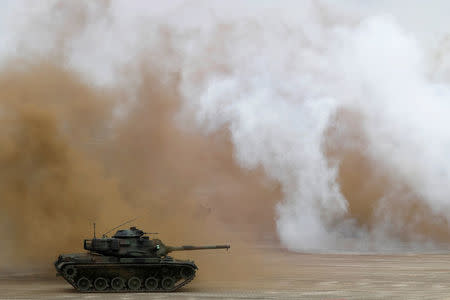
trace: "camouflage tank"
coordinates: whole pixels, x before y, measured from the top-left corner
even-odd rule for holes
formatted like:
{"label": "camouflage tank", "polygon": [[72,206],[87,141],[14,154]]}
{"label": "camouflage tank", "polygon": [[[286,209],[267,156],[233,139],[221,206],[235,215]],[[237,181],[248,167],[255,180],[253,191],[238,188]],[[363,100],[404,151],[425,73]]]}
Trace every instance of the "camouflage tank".
{"label": "camouflage tank", "polygon": [[105,235],[101,238],[88,239],[84,240],[84,249],[89,252],[83,253],[60,255],[54,264],[57,271],[57,275],[61,276],[77,290],[83,292],[171,292],[177,290],[194,279],[197,267],[193,261],[187,260],[177,260],[167,255],[173,251],[212,249],[229,249],[230,245],[198,246],[184,246],[176,247],[168,246],[158,239],[150,239],[146,233],[135,227],[125,230],[119,230],[110,238]]}

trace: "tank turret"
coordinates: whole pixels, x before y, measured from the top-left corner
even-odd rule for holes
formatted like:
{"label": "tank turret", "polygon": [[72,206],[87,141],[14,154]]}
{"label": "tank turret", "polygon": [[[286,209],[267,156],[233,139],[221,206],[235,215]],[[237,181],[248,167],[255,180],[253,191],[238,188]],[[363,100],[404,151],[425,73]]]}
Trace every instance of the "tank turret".
{"label": "tank turret", "polygon": [[159,239],[151,239],[144,234],[150,234],[134,227],[129,228],[131,229],[123,230],[118,230],[111,238],[105,237],[101,238],[87,239],[84,240],[84,249],[98,254],[117,257],[140,257],[145,258],[160,257],[164,257],[173,251],[199,250],[216,249],[230,249],[229,245],[197,246],[183,246],[175,247],[166,245]]}
{"label": "tank turret", "polygon": [[197,267],[193,261],[187,260],[177,260],[167,255],[174,251],[221,249],[229,249],[230,245],[194,246],[167,246],[160,239],[150,238],[150,234],[157,233],[147,233],[135,227],[130,227],[129,229],[119,230],[111,237],[104,235],[100,238],[96,238],[94,232],[94,238],[84,240],[84,248],[89,253],[84,253],[60,255],[55,263],[57,274],[61,276],[78,290],[83,292],[108,291],[174,291],[190,282],[195,276]]}

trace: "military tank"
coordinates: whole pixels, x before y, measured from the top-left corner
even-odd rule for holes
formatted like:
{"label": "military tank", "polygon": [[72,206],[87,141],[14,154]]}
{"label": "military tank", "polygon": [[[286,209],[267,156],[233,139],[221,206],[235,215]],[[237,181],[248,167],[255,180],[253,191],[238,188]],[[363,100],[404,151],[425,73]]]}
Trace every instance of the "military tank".
{"label": "military tank", "polygon": [[111,237],[104,235],[100,238],[96,238],[94,232],[94,238],[84,240],[85,253],[65,254],[60,255],[54,264],[57,271],[57,275],[61,276],[76,289],[81,292],[174,292],[193,280],[198,268],[192,260],[178,260],[167,255],[174,251],[213,249],[229,249],[230,245],[196,246],[184,246],[174,247],[165,245],[160,239],[150,238],[147,233],[135,227],[130,227],[129,229],[119,230]]}

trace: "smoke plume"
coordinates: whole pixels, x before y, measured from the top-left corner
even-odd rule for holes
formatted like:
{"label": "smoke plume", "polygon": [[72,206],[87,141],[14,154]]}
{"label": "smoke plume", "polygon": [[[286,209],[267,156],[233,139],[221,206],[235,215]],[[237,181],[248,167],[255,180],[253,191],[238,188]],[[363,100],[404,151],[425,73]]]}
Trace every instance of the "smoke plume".
{"label": "smoke plume", "polygon": [[[393,16],[368,14],[339,9],[326,2],[320,3],[307,1],[301,4],[302,11],[281,9],[275,14],[268,7],[255,7],[251,16],[242,16],[225,26],[219,24],[197,34],[195,43],[187,42],[189,54],[184,63],[181,87],[186,111],[192,114],[206,132],[213,132],[219,128],[229,127],[237,161],[247,169],[262,167],[270,178],[282,184],[283,199],[277,207],[277,229],[282,243],[293,250],[380,250],[428,248],[448,240],[448,170],[446,156],[449,137],[445,130],[448,111],[449,88],[443,79],[430,72],[435,66],[434,51],[427,48],[411,33],[402,28]],[[210,70],[212,64],[220,67]]]}

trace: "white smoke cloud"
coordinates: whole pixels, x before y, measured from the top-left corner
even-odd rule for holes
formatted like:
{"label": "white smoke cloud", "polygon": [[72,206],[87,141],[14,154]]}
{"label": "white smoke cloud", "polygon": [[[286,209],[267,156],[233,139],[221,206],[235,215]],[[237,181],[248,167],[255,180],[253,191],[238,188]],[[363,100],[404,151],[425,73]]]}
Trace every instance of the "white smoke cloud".
{"label": "white smoke cloud", "polygon": [[[339,22],[340,16],[329,7],[318,6],[309,1],[304,7],[307,12],[298,14],[295,21],[289,21],[290,12],[246,18],[231,25],[227,32],[222,32],[220,27],[210,32],[197,36],[183,67],[182,91],[190,111],[195,113],[200,125],[210,130],[225,126],[229,128],[236,148],[236,158],[243,167],[254,168],[261,165],[268,175],[282,183],[285,197],[279,205],[277,225],[281,241],[292,250],[320,249],[389,249],[395,243],[387,233],[411,226],[390,218],[378,216],[378,225],[368,231],[365,227],[358,228],[353,221],[344,218],[349,206],[336,180],[338,163],[329,161],[325,155],[326,129],[340,124],[332,124],[334,115],[340,108],[357,112],[363,116],[362,129],[368,141],[367,149],[363,149],[372,160],[390,173],[401,185],[405,185],[437,214],[449,217],[450,191],[448,184],[450,134],[446,130],[448,126],[450,91],[447,85],[433,83],[427,75],[428,69],[426,56],[430,55],[414,35],[404,30],[391,15],[360,16],[359,22]],[[390,214],[383,201],[401,201],[395,189],[384,196],[374,214]],[[215,64],[223,67],[217,72],[205,70],[202,61],[209,61],[212,55]],[[218,39],[213,37],[222,37],[226,42],[214,49]],[[346,236],[357,238],[349,245]],[[208,73],[202,80],[198,80],[199,74]]]}
{"label": "white smoke cloud", "polygon": [[[450,138],[448,118],[450,114],[450,93],[448,64],[437,64],[450,61],[442,42],[447,32],[440,27],[445,17],[433,18],[418,30],[414,25],[415,14],[404,15],[398,6],[385,2],[366,4],[348,0],[337,5],[330,1],[254,1],[242,2],[202,1],[175,1],[167,4],[142,2],[111,1],[107,12],[99,11],[99,6],[90,3],[84,28],[78,32],[69,32],[64,50],[67,66],[76,69],[97,84],[113,84],[118,80],[130,80],[130,75],[117,72],[122,67],[135,68],[135,57],[147,52],[156,62],[161,56],[159,68],[166,71],[161,76],[180,71],[180,92],[184,101],[182,114],[195,117],[200,128],[210,134],[225,127],[230,131],[236,159],[242,167],[252,169],[262,166],[268,176],[280,182],[284,196],[277,207],[277,228],[281,242],[292,250],[387,249],[400,242],[388,234],[393,229],[410,227],[394,216],[389,215],[391,205],[398,200],[400,186],[405,186],[435,213],[450,219],[450,189],[448,185],[450,173]],[[341,191],[338,181],[340,161],[329,157],[326,152],[329,142],[364,153],[375,165],[389,173],[396,180],[373,211],[377,226],[369,229],[348,218],[349,203]],[[51,10],[18,1],[5,13],[2,32],[7,28],[16,28],[1,38],[9,46],[0,48],[0,62],[13,55],[45,54],[58,46],[53,33],[42,31],[43,26],[58,31],[65,19],[61,17],[34,30],[37,20],[46,20]],[[336,117],[344,109],[361,115],[361,130],[367,143],[366,147],[352,144],[345,136],[346,126]],[[429,247],[427,239],[416,239],[409,246]],[[342,133],[342,137],[330,140],[328,134],[330,127]],[[419,13],[421,4],[415,2],[410,9]],[[168,56],[162,41],[175,51]],[[168,30],[168,37],[162,38],[160,28]],[[20,45],[22,50],[11,52]]]}

